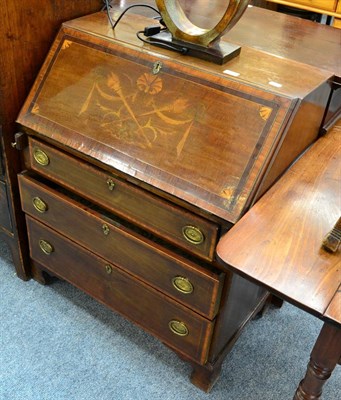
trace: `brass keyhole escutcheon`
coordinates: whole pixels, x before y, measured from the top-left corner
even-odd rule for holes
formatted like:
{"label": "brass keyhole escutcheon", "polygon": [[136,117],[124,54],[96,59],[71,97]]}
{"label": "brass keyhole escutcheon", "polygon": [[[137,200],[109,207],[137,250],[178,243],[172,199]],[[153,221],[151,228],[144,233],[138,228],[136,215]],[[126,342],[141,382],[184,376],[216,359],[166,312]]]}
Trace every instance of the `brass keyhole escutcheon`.
{"label": "brass keyhole escutcheon", "polygon": [[225,33],[235,25],[246,9],[249,2],[249,0],[230,0],[226,9],[222,17],[214,27],[210,29],[204,29],[197,26],[188,19],[183,9],[178,0],[156,0],[156,4],[167,27],[173,38],[183,41],[188,42],[207,47],[212,43],[217,40]]}
{"label": "brass keyhole escutcheon", "polygon": [[176,320],[171,320],[169,323],[169,327],[171,331],[175,334],[179,336],[187,336],[189,333],[189,331],[187,327],[183,322]]}
{"label": "brass keyhole escutcheon", "polygon": [[172,279],[172,283],[175,289],[180,292],[184,294],[190,294],[192,293],[194,289],[193,284],[188,280],[190,279],[181,276],[177,276]]}
{"label": "brass keyhole escutcheon", "polygon": [[48,155],[42,150],[38,148],[35,148],[33,152],[33,156],[35,160],[39,165],[43,166],[47,166],[50,162]]}
{"label": "brass keyhole escutcheon", "polygon": [[112,269],[111,265],[107,264],[106,266],[105,264],[105,267],[107,274],[111,274],[112,273]]}
{"label": "brass keyhole escutcheon", "polygon": [[108,186],[108,189],[111,191],[113,191],[115,186],[115,182],[110,178],[108,178],[106,182]]}
{"label": "brass keyhole escutcheon", "polygon": [[39,246],[40,248],[46,255],[50,255],[54,250],[53,246],[47,241],[43,239],[40,239],[39,242]]}
{"label": "brass keyhole escutcheon", "polygon": [[153,67],[152,72],[155,76],[157,74],[161,71],[163,64],[162,66],[162,62],[158,61],[154,63]]}
{"label": "brass keyhole escutcheon", "polygon": [[47,211],[48,207],[46,203],[39,197],[34,197],[32,200],[33,205],[36,210],[40,213],[45,213]]}
{"label": "brass keyhole escutcheon", "polygon": [[193,244],[198,245],[204,242],[205,238],[205,237],[202,231],[198,228],[194,226],[188,225],[187,225],[183,227],[182,232],[185,239],[189,242]]}
{"label": "brass keyhole escutcheon", "polygon": [[105,236],[109,235],[110,231],[110,229],[108,225],[107,224],[103,224],[102,227],[102,228],[104,235],[107,235]]}

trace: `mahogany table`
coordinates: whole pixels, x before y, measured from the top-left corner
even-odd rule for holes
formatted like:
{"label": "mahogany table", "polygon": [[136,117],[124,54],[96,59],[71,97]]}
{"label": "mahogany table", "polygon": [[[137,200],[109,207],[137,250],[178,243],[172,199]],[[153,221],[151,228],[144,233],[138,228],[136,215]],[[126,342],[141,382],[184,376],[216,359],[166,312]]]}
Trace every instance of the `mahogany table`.
{"label": "mahogany table", "polygon": [[341,321],[340,248],[333,253],[321,247],[322,240],[331,230],[340,216],[341,204],[340,186],[341,130],[341,119],[326,136],[319,139],[302,157],[221,240],[217,248],[218,257],[224,262],[227,270],[231,270],[265,287],[272,293],[323,320],[324,324],[312,352],[306,375],[298,387],[294,400],[320,399],[322,391],[322,387],[341,358]]}

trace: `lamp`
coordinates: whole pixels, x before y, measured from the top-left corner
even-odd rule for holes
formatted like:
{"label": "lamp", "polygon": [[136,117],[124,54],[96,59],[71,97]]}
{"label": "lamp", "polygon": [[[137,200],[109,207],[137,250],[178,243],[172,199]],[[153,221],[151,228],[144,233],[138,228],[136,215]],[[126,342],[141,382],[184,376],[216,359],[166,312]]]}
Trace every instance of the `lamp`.
{"label": "lamp", "polygon": [[183,9],[178,0],[156,0],[156,4],[159,10],[167,29],[153,36],[153,40],[162,43],[172,44],[178,46],[182,46],[189,50],[187,54],[214,62],[218,64],[223,64],[240,53],[241,48],[239,46],[225,42],[220,42],[221,36],[233,27],[243,14],[247,7],[249,0],[229,0],[227,7],[222,17],[214,27],[210,29],[205,29],[197,26],[188,19]]}

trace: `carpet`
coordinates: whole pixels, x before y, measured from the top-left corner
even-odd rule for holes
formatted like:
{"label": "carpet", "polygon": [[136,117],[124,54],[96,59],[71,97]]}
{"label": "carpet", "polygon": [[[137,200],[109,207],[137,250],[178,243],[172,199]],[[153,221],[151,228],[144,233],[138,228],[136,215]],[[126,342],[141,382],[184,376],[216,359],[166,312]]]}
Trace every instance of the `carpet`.
{"label": "carpet", "polygon": [[[322,326],[322,322],[286,303],[280,310],[270,308],[262,318],[251,321],[224,362],[220,379],[208,395],[191,384],[189,380],[191,368],[160,342],[69,284],[62,281],[56,281],[51,285],[43,286],[32,280],[25,283],[17,278],[6,243],[0,239],[0,308],[1,312],[0,337],[0,400],[177,400],[290,400],[300,380],[304,376],[311,349]],[[341,391],[341,368],[337,367],[332,376],[325,386],[323,400],[339,400]]]}

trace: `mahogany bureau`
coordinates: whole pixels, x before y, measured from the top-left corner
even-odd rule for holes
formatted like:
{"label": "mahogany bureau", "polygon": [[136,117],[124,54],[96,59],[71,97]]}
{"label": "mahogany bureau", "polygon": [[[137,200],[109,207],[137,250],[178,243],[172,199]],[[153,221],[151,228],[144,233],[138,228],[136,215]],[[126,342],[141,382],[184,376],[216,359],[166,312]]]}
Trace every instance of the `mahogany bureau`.
{"label": "mahogany bureau", "polygon": [[25,170],[19,177],[22,207],[26,217],[33,276],[43,283],[47,273],[66,280],[154,335],[193,365],[192,383],[208,391],[218,377],[222,361],[248,321],[261,309],[269,294],[265,290],[237,275],[222,271],[215,259],[216,242],[272,184],[285,169],[317,137],[331,90],[331,72],[276,57],[246,46],[238,58],[222,67],[141,44],[135,36],[135,27],[155,23],[151,19],[137,15],[127,15],[114,33],[110,29],[105,13],[98,13],[63,24],[18,119],[20,130],[28,135],[28,144],[24,151]]}

